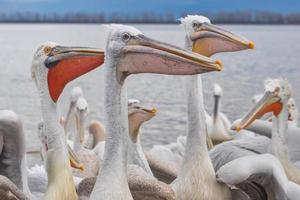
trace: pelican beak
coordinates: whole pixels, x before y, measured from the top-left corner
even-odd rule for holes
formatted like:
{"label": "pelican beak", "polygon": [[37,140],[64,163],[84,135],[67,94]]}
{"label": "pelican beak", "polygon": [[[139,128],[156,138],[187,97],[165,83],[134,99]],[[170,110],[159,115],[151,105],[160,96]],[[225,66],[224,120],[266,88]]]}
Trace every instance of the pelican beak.
{"label": "pelican beak", "polygon": [[122,50],[122,54],[118,64],[119,64],[118,71],[118,81],[123,82],[127,76],[131,74],[144,73],[153,73],[175,75],[188,75],[197,74],[214,71],[221,71],[222,67],[222,63],[219,61],[214,61],[211,59],[189,51],[164,43],[148,38],[141,34],[131,37]]}
{"label": "pelican beak", "polygon": [[71,167],[78,169],[82,171],[84,170],[84,168],[83,164],[81,164],[78,158],[74,152],[69,145],[67,145],[68,153],[68,155],[70,162]]}
{"label": "pelican beak", "polygon": [[238,51],[246,49],[254,49],[255,46],[253,42],[235,34],[220,28],[220,27],[213,25],[209,23],[204,23],[194,28],[195,32],[191,34],[190,38],[193,42],[193,51],[206,56],[211,56],[216,53],[223,52],[231,52]]}
{"label": "pelican beak", "polygon": [[265,114],[271,112],[276,116],[281,112],[282,108],[281,98],[276,95],[276,93],[272,92],[266,92],[265,94],[255,106],[248,113],[243,119],[236,124],[235,124],[230,128],[233,130],[239,131],[249,126],[255,120],[260,118]]}
{"label": "pelican beak", "polygon": [[64,88],[67,83],[84,74],[100,66],[104,61],[104,51],[99,49],[88,48],[82,47],[70,47],[56,46],[51,49],[47,50],[48,52],[48,57],[45,61],[45,66],[49,69],[48,74],[48,86],[51,98],[54,102],[58,102],[57,101]]}
{"label": "pelican beak", "polygon": [[148,113],[152,115],[153,116],[155,116],[158,110],[155,108],[150,109],[143,107],[141,107],[141,111],[142,109],[143,111]]}

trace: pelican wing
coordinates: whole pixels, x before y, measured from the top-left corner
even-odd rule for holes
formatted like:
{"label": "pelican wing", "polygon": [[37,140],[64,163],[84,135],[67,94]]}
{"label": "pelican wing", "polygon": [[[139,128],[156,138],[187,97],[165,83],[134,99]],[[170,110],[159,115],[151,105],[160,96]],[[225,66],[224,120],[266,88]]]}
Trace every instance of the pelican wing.
{"label": "pelican wing", "polygon": [[265,136],[269,138],[273,137],[272,136],[272,122],[267,121],[263,120],[256,120],[245,129],[247,130],[252,131],[260,135]]}
{"label": "pelican wing", "polygon": [[144,199],[151,200],[175,200],[175,193],[170,186],[164,183],[157,180],[150,176],[141,168],[134,165],[130,165],[130,167],[128,167],[128,182],[130,189],[132,195],[135,200],[146,200]]}
{"label": "pelican wing", "polygon": [[172,183],[176,178],[178,174],[178,171],[166,162],[162,161],[164,160],[159,160],[155,158],[156,157],[151,155],[151,154],[145,154],[151,170],[154,176],[159,180],[165,183]]}
{"label": "pelican wing", "polygon": [[252,184],[256,186],[260,190],[247,190],[245,191],[249,196],[254,195],[260,199],[264,199],[272,197],[272,199],[281,200],[289,199],[290,200],[294,200],[299,199],[300,191],[300,186],[294,183],[289,181],[278,159],[274,156],[270,154],[262,154],[260,155],[253,155],[240,158],[232,161],[223,166],[218,170],[216,174],[219,181],[223,182],[230,186],[234,187],[239,187],[243,190],[243,185]]}
{"label": "pelican wing", "polygon": [[0,175],[0,199],[12,199],[25,200],[29,200],[22,191],[18,189],[16,185],[7,178],[7,177]]}
{"label": "pelican wing", "polygon": [[216,171],[221,167],[227,163],[238,158],[251,155],[258,154],[267,153],[271,151],[271,145],[270,147],[271,142],[269,138],[262,136],[258,136],[252,138],[246,139],[234,140],[226,142],[225,142],[214,147],[209,153],[211,160]]}
{"label": "pelican wing", "polygon": [[[128,165],[128,172],[127,170],[128,182],[131,193],[135,200],[175,200],[175,194],[173,190],[172,190],[170,186],[157,180],[150,176],[141,168],[135,165]],[[83,199],[89,197],[93,189],[94,185],[96,181],[96,177],[90,177],[82,180],[79,185],[77,191],[79,196]]]}
{"label": "pelican wing", "polygon": [[6,110],[0,110],[0,133],[1,139],[0,143],[1,148],[0,161],[0,174],[5,176],[9,178],[18,188],[22,188],[22,173],[21,166],[25,159],[24,157],[25,153],[25,146],[23,129],[21,121],[18,115],[12,111]]}

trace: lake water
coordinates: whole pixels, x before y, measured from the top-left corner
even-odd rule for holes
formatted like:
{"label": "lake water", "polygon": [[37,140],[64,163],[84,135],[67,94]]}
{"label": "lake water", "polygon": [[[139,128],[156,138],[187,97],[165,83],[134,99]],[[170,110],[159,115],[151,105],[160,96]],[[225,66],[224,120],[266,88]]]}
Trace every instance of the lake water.
{"label": "lake water", "polygon": [[[293,87],[295,101],[300,105],[300,44],[300,26],[255,26],[226,25],[222,27],[245,36],[256,43],[256,49],[242,52],[216,55],[215,58],[222,59],[225,70],[202,75],[206,108],[211,114],[212,108],[212,89],[213,83],[219,83],[224,91],[222,111],[232,120],[239,118],[250,108],[252,95],[263,92],[263,81],[267,78],[275,78],[280,77],[288,79]],[[40,144],[37,138],[37,125],[41,118],[40,105],[35,86],[30,76],[30,69],[33,54],[38,46],[45,41],[55,41],[64,45],[75,45],[105,48],[106,33],[101,25],[36,25],[2,24],[0,30],[0,109],[12,109],[21,116],[26,136],[28,149],[38,148]],[[181,77],[143,74],[129,77],[127,81],[129,97],[140,99],[147,106],[156,107],[159,111],[157,116],[143,126],[142,144],[148,150],[155,144],[165,144],[176,140],[177,136],[185,134],[186,115],[184,102],[183,81]],[[64,115],[67,109],[69,96],[71,88],[79,85],[83,90],[91,111],[89,118],[103,121],[103,101],[104,97],[103,82],[103,70],[97,69],[92,73],[85,75],[68,85],[60,99],[59,104]],[[136,25],[136,27],[150,37],[177,45],[183,46],[184,33],[179,25]]]}

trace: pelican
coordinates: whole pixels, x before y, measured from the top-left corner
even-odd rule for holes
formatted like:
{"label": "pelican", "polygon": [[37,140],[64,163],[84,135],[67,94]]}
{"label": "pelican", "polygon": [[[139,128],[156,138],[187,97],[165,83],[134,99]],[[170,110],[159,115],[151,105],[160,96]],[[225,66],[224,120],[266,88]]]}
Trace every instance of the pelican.
{"label": "pelican", "polygon": [[[72,148],[76,152],[80,150],[89,149],[94,152],[85,151],[85,155],[90,154],[91,156],[89,160],[96,160],[96,157],[92,154],[96,153],[97,154],[103,154],[104,147],[102,143],[105,139],[105,131],[104,127],[100,121],[96,120],[92,120],[88,126],[88,130],[89,134],[86,136],[84,131],[87,116],[89,111],[88,103],[84,97],[83,92],[81,88],[77,86],[72,89],[70,97],[70,104],[64,124],[64,128],[67,135],[72,135],[72,141],[68,139],[68,143]],[[68,133],[71,127],[75,128],[71,134]],[[86,172],[91,172],[91,170],[83,170]],[[95,167],[93,171],[98,171]],[[80,156],[82,159],[84,157]]]}
{"label": "pelican", "polygon": [[141,143],[140,139],[141,131],[141,126],[144,122],[148,121],[153,118],[156,114],[157,110],[154,108],[150,109],[145,107],[141,105],[140,101],[136,99],[129,99],[128,104],[128,116],[130,140],[128,154],[128,164],[132,164],[136,165],[140,167],[151,176],[153,176],[153,175],[148,162],[145,156]]}
{"label": "pelican", "polygon": [[[221,143],[227,141],[235,139],[240,139],[253,137],[256,135],[252,132],[244,130],[238,134],[237,133],[237,132],[230,129],[231,125],[231,123],[225,114],[221,112],[221,99],[223,95],[223,92],[221,87],[217,84],[215,84],[214,87],[214,103],[213,114],[212,118],[211,123],[207,123],[208,129],[208,134],[213,143],[213,145],[216,145]],[[207,119],[206,122],[208,121]]]}
{"label": "pelican", "polygon": [[[208,154],[208,151],[206,143],[207,136],[207,132],[205,120],[205,111],[203,102],[202,83],[200,76],[196,76],[186,77],[186,88],[188,121],[187,138],[185,152],[179,173],[177,179],[172,183],[172,187],[175,191],[178,199],[232,199],[233,194],[229,187],[224,184],[217,182],[212,164]],[[204,55],[209,56],[219,52],[228,52],[254,48],[254,43],[240,37],[211,24],[208,18],[201,16],[188,16],[180,20],[185,30],[186,34],[185,43],[185,48]]]}
{"label": "pelican", "polygon": [[293,164],[293,158],[289,155],[287,130],[288,126],[288,101],[291,96],[291,90],[287,80],[276,79],[272,80],[267,80],[265,84],[265,93],[261,99],[249,112],[243,119],[233,124],[233,129],[238,130],[245,128],[251,124],[256,119],[261,117],[268,112],[273,112],[272,123],[272,139],[262,136],[258,136],[250,139],[227,142],[218,146],[211,151],[210,155],[214,163],[215,168],[218,169],[225,164],[230,161],[240,157],[256,154],[271,153],[280,161],[290,181],[300,184],[300,171]]}
{"label": "pelican", "polygon": [[221,101],[223,94],[222,88],[217,84],[215,84],[214,87],[214,104],[212,118],[212,124],[208,124],[208,134],[212,141],[214,145],[216,145],[225,141],[232,140],[233,138],[228,133],[230,129],[231,124],[229,120],[225,114],[221,112]]}
{"label": "pelican", "polygon": [[[197,53],[202,54],[206,56],[210,56],[217,52],[221,52],[236,51],[244,49],[250,49],[254,48],[254,43],[242,38],[211,24],[208,18],[201,16],[193,16],[189,15],[185,18],[181,19],[182,26],[184,27],[186,33],[185,42],[185,48],[188,50],[192,50]],[[177,174],[183,162],[182,159],[184,151],[187,145],[185,137],[178,137],[176,142],[166,146],[157,145],[152,148],[146,155],[162,166],[168,166],[173,172],[168,174]],[[158,178],[167,182],[168,183],[173,181],[176,176],[170,176],[164,171],[160,171]],[[198,81],[200,93],[200,99],[199,103],[202,104],[203,102],[202,85],[201,76]],[[209,125],[209,121],[212,121],[210,117],[204,109],[205,117],[205,123]],[[205,137],[208,148],[212,148],[210,137]],[[150,163],[149,163],[152,170],[151,161]],[[206,130],[204,134],[207,134]],[[193,158],[196,160],[198,158]]]}
{"label": "pelican", "polygon": [[85,122],[88,112],[88,106],[87,102],[83,97],[79,97],[76,102],[75,108],[73,112],[75,117],[76,125],[76,130],[74,136],[74,144],[73,149],[77,156],[80,163],[84,163],[84,170],[77,169],[73,169],[73,173],[78,177],[90,177],[97,176],[97,175],[99,168],[100,162],[98,158],[96,153],[92,150],[85,148],[83,145],[85,137]]}
{"label": "pelican", "polygon": [[72,135],[69,135],[69,129],[71,128],[71,124],[72,120],[74,120],[73,113],[74,115],[74,108],[75,110],[77,100],[81,97],[83,97],[83,92],[81,88],[77,86],[72,89],[70,97],[70,103],[68,111],[66,117],[63,121],[64,121],[63,125],[65,130],[66,135],[68,135],[68,137],[74,138],[75,136],[74,132],[72,132]]}
{"label": "pelican", "polygon": [[56,103],[66,84],[72,80],[94,69],[102,64],[104,59],[104,54],[102,50],[89,48],[77,47],[64,47],[52,42],[47,42],[39,47],[34,56],[31,70],[33,78],[36,84],[41,103],[42,116],[45,127],[45,132],[47,139],[47,152],[46,169],[48,177],[48,184],[44,199],[54,200],[57,199],[62,200],[73,199],[77,199],[73,178],[71,171],[69,162],[67,159],[67,149],[63,127],[60,125],[57,110],[57,105]]}
{"label": "pelican", "polygon": [[129,157],[128,164],[134,164],[142,168],[146,172],[147,172],[149,176],[153,176],[158,177],[159,180],[167,183],[171,183],[170,179],[173,180],[177,177],[177,172],[172,168],[165,164],[162,164],[153,157],[148,153],[145,155],[141,145],[140,136],[140,127],[144,122],[149,120],[154,117],[157,111],[155,108],[150,109],[144,107],[140,105],[140,101],[135,99],[130,99],[128,104],[129,112],[129,117],[128,115],[129,123],[129,131],[131,138],[129,146]]}
{"label": "pelican", "polygon": [[[99,199],[99,197],[109,200],[129,199],[133,199],[132,194],[139,193],[145,195],[145,198],[158,195],[159,194],[152,191],[142,192],[150,188],[145,185],[146,178],[145,175],[138,177],[134,176],[132,180],[135,191],[130,191],[127,179],[127,163],[128,147],[129,139],[127,93],[125,83],[126,77],[132,74],[145,73],[152,73],[176,75],[188,75],[221,70],[220,62],[193,53],[167,44],[150,39],[145,36],[138,30],[130,26],[116,25],[111,25],[106,47],[105,62],[106,75],[105,88],[105,101],[107,128],[107,135],[103,163],[101,167],[93,190],[90,199]],[[129,175],[128,179],[132,178]]]}

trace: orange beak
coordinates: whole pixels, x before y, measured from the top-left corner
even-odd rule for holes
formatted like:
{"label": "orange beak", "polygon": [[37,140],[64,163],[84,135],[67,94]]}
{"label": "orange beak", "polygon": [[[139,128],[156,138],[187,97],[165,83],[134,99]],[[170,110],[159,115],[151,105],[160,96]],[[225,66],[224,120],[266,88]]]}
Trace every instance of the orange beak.
{"label": "orange beak", "polygon": [[69,145],[67,145],[68,153],[69,161],[70,159],[70,164],[72,168],[78,169],[82,171],[84,171],[84,165],[81,163],[80,163],[79,159],[73,151]]}
{"label": "orange beak", "polygon": [[72,48],[57,46],[53,53],[45,62],[46,67],[49,68],[48,75],[48,86],[50,95],[53,101],[56,103],[65,86],[71,81],[82,75],[87,73],[103,64],[104,60],[104,51],[98,49],[84,48],[80,47]]}
{"label": "orange beak", "polygon": [[275,93],[265,93],[265,94],[261,99],[240,122],[232,127],[233,130],[235,130],[239,131],[244,128],[248,127],[253,121],[260,118],[265,114],[271,112],[276,116],[278,116],[281,111],[283,106],[280,100],[282,100],[277,96],[273,94]]}

